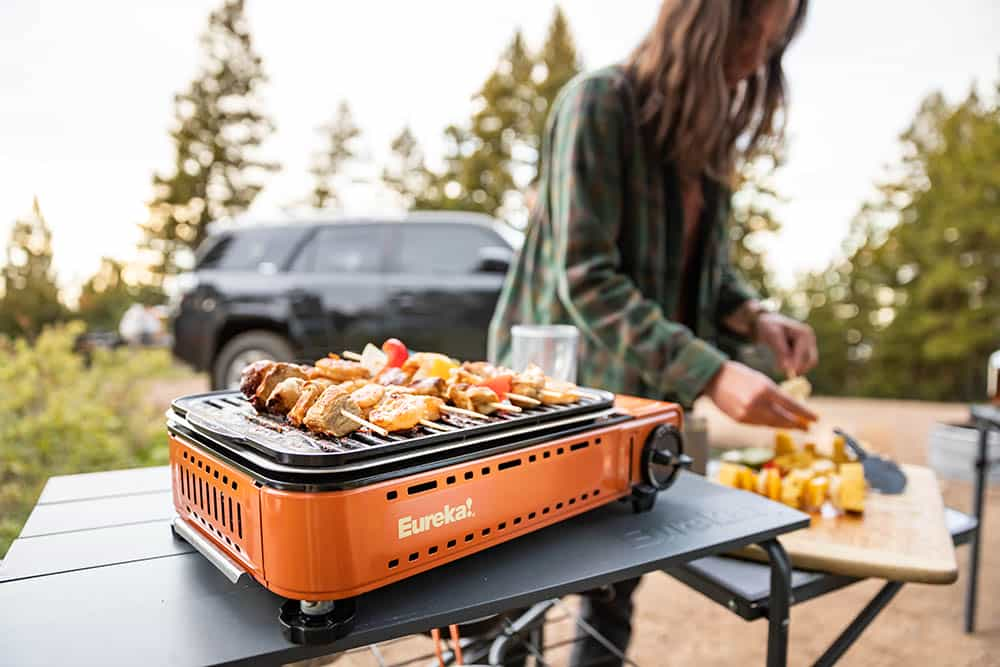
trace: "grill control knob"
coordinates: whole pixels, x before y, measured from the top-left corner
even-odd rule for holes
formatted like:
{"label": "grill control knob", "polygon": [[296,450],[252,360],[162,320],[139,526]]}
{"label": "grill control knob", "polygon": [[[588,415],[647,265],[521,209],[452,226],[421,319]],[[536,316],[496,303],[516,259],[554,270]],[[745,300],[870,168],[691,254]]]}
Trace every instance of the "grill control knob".
{"label": "grill control knob", "polygon": [[645,478],[646,483],[658,490],[666,489],[673,483],[680,469],[689,467],[693,460],[683,453],[683,439],[681,434],[674,426],[661,424],[654,428],[647,438],[643,451],[643,458]]}

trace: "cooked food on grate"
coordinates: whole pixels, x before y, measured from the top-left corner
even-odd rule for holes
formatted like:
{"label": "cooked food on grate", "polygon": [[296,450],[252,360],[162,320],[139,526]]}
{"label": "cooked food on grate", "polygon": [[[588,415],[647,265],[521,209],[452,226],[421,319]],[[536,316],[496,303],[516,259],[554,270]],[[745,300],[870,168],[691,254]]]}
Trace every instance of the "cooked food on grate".
{"label": "cooked food on grate", "polygon": [[275,362],[270,360],[261,360],[250,364],[244,368],[241,374],[240,391],[249,399],[253,397],[266,372]]}
{"label": "cooked food on grate", "polygon": [[450,384],[447,395],[448,401],[456,407],[486,415],[491,414],[497,410],[496,404],[500,401],[498,395],[489,387],[458,382]]}
{"label": "cooked food on grate", "polygon": [[313,377],[322,377],[340,382],[344,381],[369,378],[371,373],[361,363],[340,358],[338,355],[332,354],[327,357],[319,360],[314,364]]}
{"label": "cooked food on grate", "polygon": [[302,387],[295,405],[290,409],[287,415],[289,422],[296,426],[301,426],[304,418],[307,412],[323,392],[327,388],[333,384],[330,380],[319,378],[306,382]]}
{"label": "cooked food on grate", "polygon": [[546,378],[544,388],[539,391],[539,396],[541,401],[546,404],[566,404],[573,403],[579,400],[580,396],[577,386],[571,383],[553,380],[550,378]]}
{"label": "cooked food on grate", "polygon": [[278,414],[287,414],[297,402],[303,387],[307,381],[298,377],[290,377],[277,384],[266,401],[266,409],[270,412]]}
{"label": "cooked food on grate", "polygon": [[347,382],[328,387],[308,410],[303,421],[304,426],[314,432],[339,437],[358,429],[358,424],[342,414],[345,412],[361,416],[361,410],[352,397],[352,393],[358,388],[354,382]]}
{"label": "cooked food on grate", "polygon": [[567,404],[577,402],[582,396],[575,385],[548,379],[537,365],[531,364],[520,373],[481,361],[460,363],[443,354],[428,352],[409,353],[401,342],[391,338],[380,350],[370,344],[365,347],[370,357],[378,356],[378,365],[352,360],[365,357],[346,350],[343,358],[333,353],[310,366],[264,361],[249,364],[241,376],[241,389],[258,411],[286,416],[290,424],[321,434],[341,436],[363,427],[380,434],[422,426],[431,430],[444,431],[455,429],[453,425],[434,423],[444,410],[463,417],[484,419],[497,411],[516,412],[542,404]]}
{"label": "cooked food on grate", "polygon": [[265,371],[252,397],[251,402],[257,410],[262,412],[267,410],[267,401],[278,384],[289,378],[299,378],[304,380],[308,379],[306,368],[295,364],[279,362],[273,362]]}
{"label": "cooked food on grate", "polygon": [[396,431],[405,430],[416,427],[423,421],[437,421],[441,416],[441,408],[443,401],[436,397],[397,392],[389,390],[383,399],[369,413],[367,418],[374,424],[388,431]]}

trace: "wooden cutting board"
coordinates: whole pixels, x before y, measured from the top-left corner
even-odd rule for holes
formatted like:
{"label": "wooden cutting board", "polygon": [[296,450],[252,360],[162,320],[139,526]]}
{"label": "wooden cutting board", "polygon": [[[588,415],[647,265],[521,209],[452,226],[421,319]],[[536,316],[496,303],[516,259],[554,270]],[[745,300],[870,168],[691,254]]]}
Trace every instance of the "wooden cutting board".
{"label": "wooden cutting board", "polygon": [[[901,495],[883,495],[869,490],[863,516],[842,516],[827,519],[815,514],[810,527],[781,536],[780,540],[795,567],[863,578],[874,577],[897,581],[932,584],[951,584],[957,579],[958,573],[952,539],[945,523],[942,497],[933,471],[923,466],[903,465],[908,485]],[[766,561],[764,551],[752,546],[736,555]]]}

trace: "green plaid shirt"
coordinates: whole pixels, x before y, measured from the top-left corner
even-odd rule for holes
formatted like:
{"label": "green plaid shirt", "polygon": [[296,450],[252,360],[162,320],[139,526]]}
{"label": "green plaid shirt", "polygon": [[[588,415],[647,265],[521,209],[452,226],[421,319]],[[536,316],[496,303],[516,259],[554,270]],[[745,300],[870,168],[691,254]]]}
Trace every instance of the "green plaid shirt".
{"label": "green plaid shirt", "polygon": [[622,69],[615,66],[577,77],[563,89],[553,107],[544,138],[538,197],[523,246],[508,275],[490,329],[490,359],[510,364],[510,327],[517,323],[572,324],[581,332],[578,381],[584,385],[690,405],[728,356],[715,346],[723,318],[755,295],[736,275],[729,262],[728,221],[728,192],[711,186],[706,193],[704,242],[699,275],[684,287],[695,301],[690,328],[671,319],[679,308],[682,286],[683,211],[679,187],[671,166],[642,138],[636,119],[636,104]]}

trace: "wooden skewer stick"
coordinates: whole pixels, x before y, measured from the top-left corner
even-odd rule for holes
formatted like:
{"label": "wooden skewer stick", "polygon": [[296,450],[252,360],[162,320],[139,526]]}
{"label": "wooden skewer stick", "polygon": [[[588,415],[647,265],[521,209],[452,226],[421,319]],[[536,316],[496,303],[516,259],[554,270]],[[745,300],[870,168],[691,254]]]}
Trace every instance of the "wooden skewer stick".
{"label": "wooden skewer stick", "polygon": [[440,406],[440,410],[447,412],[483,420],[488,420],[489,416],[473,411],[448,405]]}
{"label": "wooden skewer stick", "polygon": [[503,411],[518,413],[522,412],[522,409],[512,404],[506,403],[493,402],[488,404],[488,406],[496,410]]}
{"label": "wooden skewer stick", "polygon": [[532,407],[540,405],[541,402],[531,397],[524,395],[515,393],[507,392],[507,398],[512,399],[518,402]]}
{"label": "wooden skewer stick", "polygon": [[355,352],[346,350],[341,353],[342,358],[347,359],[352,361],[356,361],[361,362],[362,356]]}
{"label": "wooden skewer stick", "polygon": [[374,424],[365,419],[346,410],[341,411],[342,416],[351,420],[358,424],[367,428],[383,437],[387,437],[389,432],[385,429]]}
{"label": "wooden skewer stick", "polygon": [[420,419],[419,423],[429,429],[443,432],[447,432],[455,430],[454,427],[449,426],[425,419]]}

